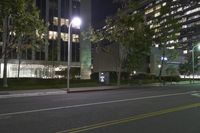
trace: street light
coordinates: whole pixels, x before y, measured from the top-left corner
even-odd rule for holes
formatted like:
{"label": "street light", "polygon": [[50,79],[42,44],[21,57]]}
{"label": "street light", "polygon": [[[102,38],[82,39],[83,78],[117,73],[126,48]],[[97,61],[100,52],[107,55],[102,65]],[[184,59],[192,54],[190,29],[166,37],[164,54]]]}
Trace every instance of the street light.
{"label": "street light", "polygon": [[194,49],[198,47],[199,51],[200,49],[200,44],[196,45],[192,48],[192,66],[193,78],[193,84],[194,82]]}
{"label": "street light", "polygon": [[81,19],[78,17],[74,17],[70,23],[68,29],[68,61],[67,65],[68,63],[67,70],[67,91],[69,91],[70,77],[70,69],[71,61],[70,63],[71,57],[71,26],[74,27],[80,27],[81,23]]}

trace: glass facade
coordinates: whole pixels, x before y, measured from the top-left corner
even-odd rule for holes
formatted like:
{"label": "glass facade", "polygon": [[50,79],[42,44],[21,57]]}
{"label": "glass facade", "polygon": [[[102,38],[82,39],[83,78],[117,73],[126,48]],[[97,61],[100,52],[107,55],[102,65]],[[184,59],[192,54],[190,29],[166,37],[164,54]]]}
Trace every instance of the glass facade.
{"label": "glass facade", "polygon": [[[80,16],[81,0],[35,0],[36,5],[40,11],[40,16],[44,21],[48,27],[47,35],[49,35],[44,43],[36,46],[37,47],[28,47],[22,50],[21,54],[20,77],[33,77],[52,78],[61,77],[56,75],[56,72],[60,67],[59,71],[63,70],[67,68],[68,44],[68,36],[69,20],[74,16]],[[71,27],[71,65],[72,69],[75,68],[79,68],[79,72],[80,70],[80,50],[81,52],[80,45],[80,35],[81,30],[80,27]],[[9,52],[8,77],[15,77],[18,75],[16,74],[18,67],[18,56],[15,48],[12,48],[11,52]],[[0,40],[0,51],[3,51],[3,44]],[[3,64],[1,66],[1,78],[2,76]],[[78,74],[78,77],[80,77],[80,72]]]}
{"label": "glass facade", "polygon": [[[168,44],[169,43],[180,43],[180,48],[186,49],[190,49],[191,45],[195,42],[200,41],[200,33],[198,29],[200,28],[200,2],[197,0],[155,0],[150,2],[146,2],[145,9],[145,13],[147,20],[147,22],[151,29],[153,29],[155,32],[154,38],[157,38],[162,33],[166,31],[161,31],[159,30],[161,26],[165,26],[169,33],[173,30],[166,22],[169,17],[173,17],[173,19],[176,19],[181,26],[181,31],[176,35],[179,36],[178,40],[169,40]],[[159,17],[161,8],[165,6],[169,6],[170,10],[170,12],[166,13],[162,20],[158,21],[157,17]]]}
{"label": "glass facade", "polygon": [[[177,70],[179,64],[184,61],[184,54],[190,54],[192,53],[188,51],[191,51],[193,46],[200,42],[200,30],[199,32],[200,24],[200,2],[197,0],[151,0],[153,1],[148,1],[144,2],[143,8],[145,9],[145,15],[147,23],[154,32],[153,39],[156,40],[164,36],[168,37],[170,39],[167,39],[163,42],[158,43],[154,42],[152,49],[152,53],[150,62],[151,72],[157,74],[158,74],[159,70],[158,66],[160,65],[162,53],[159,47],[164,44],[168,52],[169,51],[175,49],[177,50],[179,54],[178,58],[177,58],[172,61],[167,61],[167,64],[164,69],[167,69],[168,66],[176,67]],[[174,34],[174,30],[175,31],[173,26],[169,24],[169,19],[175,20],[179,25],[180,26],[180,30]],[[163,13],[161,17],[161,12],[163,7],[168,7],[169,11],[164,14]],[[172,35],[177,37],[169,37],[172,36]],[[167,57],[167,52],[166,55]]]}

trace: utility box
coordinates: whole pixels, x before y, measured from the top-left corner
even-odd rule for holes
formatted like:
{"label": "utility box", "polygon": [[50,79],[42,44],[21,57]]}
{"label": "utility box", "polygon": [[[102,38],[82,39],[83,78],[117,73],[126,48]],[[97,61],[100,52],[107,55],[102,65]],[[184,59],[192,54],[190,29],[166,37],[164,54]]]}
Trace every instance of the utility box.
{"label": "utility box", "polygon": [[109,83],[109,72],[99,72],[99,82],[104,85],[108,85]]}

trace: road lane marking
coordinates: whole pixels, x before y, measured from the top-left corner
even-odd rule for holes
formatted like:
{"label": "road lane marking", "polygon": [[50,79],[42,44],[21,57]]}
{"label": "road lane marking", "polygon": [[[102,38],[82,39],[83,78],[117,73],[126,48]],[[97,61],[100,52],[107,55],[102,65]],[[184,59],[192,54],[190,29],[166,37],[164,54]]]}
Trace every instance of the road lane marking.
{"label": "road lane marking", "polygon": [[56,132],[57,133],[78,133],[86,131],[90,131],[95,129],[102,128],[106,127],[111,126],[127,123],[147,118],[154,117],[162,115],[171,113],[190,109],[197,107],[200,107],[200,103],[194,103],[192,104],[181,106],[179,106],[175,107],[162,110],[154,112],[147,113],[143,114],[136,115],[125,118],[120,119],[116,120],[107,121],[99,123],[86,126],[75,128],[67,130]]}
{"label": "road lane marking", "polygon": [[158,95],[150,96],[142,97],[134,98],[126,99],[114,100],[102,102],[90,103],[85,104],[73,105],[69,106],[65,106],[50,108],[37,109],[33,110],[24,111],[14,112],[4,113],[0,114],[0,117],[4,116],[17,115],[32,113],[42,112],[47,111],[59,110],[64,109],[68,109],[82,107],[86,107],[98,105],[108,104],[117,103],[123,102],[134,101],[148,99],[158,98],[167,97],[175,96],[184,95],[191,94],[191,91],[189,92],[176,93],[172,94]]}
{"label": "road lane marking", "polygon": [[194,93],[190,95],[197,97],[200,97],[200,93]]}

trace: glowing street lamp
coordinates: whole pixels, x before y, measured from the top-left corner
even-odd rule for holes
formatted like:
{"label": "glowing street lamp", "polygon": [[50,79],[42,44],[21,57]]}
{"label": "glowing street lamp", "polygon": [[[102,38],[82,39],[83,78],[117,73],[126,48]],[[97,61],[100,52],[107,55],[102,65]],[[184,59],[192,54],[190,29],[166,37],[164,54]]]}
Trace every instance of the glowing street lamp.
{"label": "glowing street lamp", "polygon": [[192,48],[192,65],[193,79],[193,84],[194,82],[194,52],[195,48],[199,48],[197,49],[200,50],[200,44],[196,45]]}
{"label": "glowing street lamp", "polygon": [[71,58],[71,26],[74,27],[80,27],[81,23],[81,19],[78,17],[74,17],[70,23],[68,29],[68,59],[67,74],[67,91],[69,91],[70,77],[70,72],[71,60],[70,62]]}

